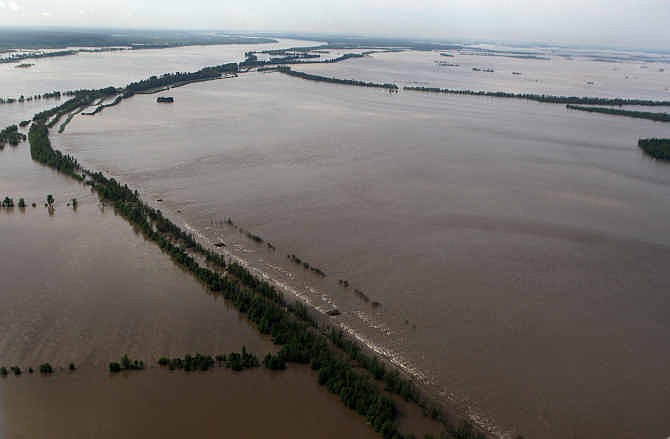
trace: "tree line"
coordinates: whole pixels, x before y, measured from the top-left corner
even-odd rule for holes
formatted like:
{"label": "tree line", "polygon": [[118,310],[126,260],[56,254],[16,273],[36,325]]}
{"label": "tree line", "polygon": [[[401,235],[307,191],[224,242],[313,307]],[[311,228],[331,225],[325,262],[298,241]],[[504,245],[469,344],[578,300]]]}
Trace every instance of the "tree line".
{"label": "tree line", "polygon": [[[213,293],[222,296],[253,323],[261,333],[269,335],[280,348],[278,353],[265,358],[270,366],[280,368],[282,363],[297,363],[308,364],[317,372],[319,383],[338,396],[344,404],[364,417],[386,439],[406,437],[397,430],[398,408],[392,400],[375,381],[383,381],[386,391],[398,394],[409,401],[415,401],[426,410],[429,401],[421,396],[412,383],[396,372],[381,366],[381,361],[367,354],[351,340],[349,345],[344,343],[345,336],[328,331],[311,318],[304,305],[285,300],[275,287],[251,274],[248,269],[236,263],[227,264],[220,255],[204,247],[189,233],[185,232],[155,209],[143,202],[138,192],[103,174],[82,168],[75,158],[53,150],[48,134],[53,119],[104,93],[98,90],[80,94],[64,104],[35,116],[28,135],[33,159],[84,182],[95,191],[103,202],[112,204],[115,210],[149,240],[154,242],[178,265],[189,271]],[[483,433],[474,431],[468,436],[456,435],[459,430],[440,415],[443,425],[459,439],[484,437]],[[130,90],[148,89],[156,85],[154,80],[135,84]],[[206,264],[202,266],[193,255],[205,256]],[[180,80],[184,77],[176,76],[171,80]],[[117,364],[123,369],[123,360]]]}
{"label": "tree line", "polygon": [[10,125],[2,130],[0,133],[0,149],[4,148],[4,146],[8,143],[13,146],[16,146],[27,139],[26,135],[20,132],[17,125]]}
{"label": "tree line", "polygon": [[415,91],[433,93],[464,95],[481,96],[504,98],[523,99],[545,103],[584,105],[600,105],[621,106],[625,105],[640,106],[670,106],[670,101],[645,100],[641,99],[611,98],[589,97],[565,96],[560,96],[520,93],[513,93],[498,91],[479,91],[463,89],[452,89],[429,87],[418,87],[406,86],[402,89],[409,91]]}
{"label": "tree line", "polygon": [[240,371],[259,367],[260,363],[257,357],[246,350],[243,345],[241,352],[232,352],[228,354],[220,354],[215,356],[209,355],[205,355],[198,353],[194,355],[187,354],[182,358],[178,357],[174,358],[165,357],[161,357],[158,361],[159,366],[168,368],[170,370],[183,370],[187,372],[194,371],[206,371],[216,366],[228,368],[236,371]]}
{"label": "tree line", "polygon": [[652,157],[663,160],[670,160],[670,139],[656,138],[647,138],[645,139],[639,139],[638,145],[644,152]]}
{"label": "tree line", "polygon": [[603,107],[583,106],[568,104],[567,107],[569,109],[593,113],[597,113],[629,117],[641,119],[645,119],[660,122],[670,122],[670,113],[636,111],[619,109]]}
{"label": "tree line", "polygon": [[[11,373],[16,376],[20,376],[25,371],[18,366],[13,366],[9,367],[3,366],[0,369],[0,377],[5,378]],[[40,364],[38,371],[41,375],[51,375],[55,372],[54,368],[49,362]],[[67,370],[71,371],[75,371],[77,369],[74,363],[69,363]],[[31,367],[29,367],[24,370],[31,375],[35,373],[35,370]]]}
{"label": "tree line", "polygon": [[195,72],[185,72],[167,73],[160,76],[152,76],[146,79],[128,84],[124,90],[123,97],[127,98],[133,95],[133,94],[183,83],[214,79],[220,78],[223,73],[237,73],[239,69],[238,63],[229,63],[216,66],[206,67]]}
{"label": "tree line", "polygon": [[276,70],[282,73],[291,76],[313,81],[323,82],[346,85],[366,87],[381,88],[397,91],[399,88],[396,84],[388,83],[380,83],[368,82],[350,79],[342,79],[322,76],[293,70],[288,66],[281,66]]}
{"label": "tree line", "polygon": [[61,99],[62,96],[72,92],[53,91],[42,94],[38,94],[30,96],[26,96],[22,95],[18,98],[4,97],[6,98],[0,98],[0,104],[8,104],[28,102],[44,100],[51,99]]}

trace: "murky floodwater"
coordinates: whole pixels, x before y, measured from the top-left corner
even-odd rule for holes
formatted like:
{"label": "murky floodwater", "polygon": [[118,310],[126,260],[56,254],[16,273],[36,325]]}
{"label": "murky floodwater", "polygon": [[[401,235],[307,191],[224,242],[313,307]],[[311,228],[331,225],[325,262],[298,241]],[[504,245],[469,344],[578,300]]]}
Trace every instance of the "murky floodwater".
{"label": "murky floodwater", "polygon": [[46,439],[142,437],[148,438],[219,437],[361,438],[374,438],[379,436],[352,412],[344,408],[338,398],[318,386],[316,379],[307,368],[295,367],[280,373],[273,373],[264,369],[239,373],[223,370],[192,374],[155,370],[110,377],[104,373],[65,373],[54,377],[25,376],[0,380],[0,415],[0,437]]}
{"label": "murky floodwater", "polygon": [[17,98],[21,95],[29,96],[57,90],[61,91],[98,88],[110,86],[124,86],[130,82],[144,79],[152,75],[158,75],[171,72],[188,72],[197,70],[203,67],[244,60],[244,53],[251,50],[267,50],[290,47],[313,46],[319,42],[285,39],[279,39],[277,43],[249,45],[223,45],[178,47],[174,48],[92,53],[81,53],[71,56],[30,60],[35,65],[27,69],[17,69],[15,64],[0,64],[0,97],[12,97]]}
{"label": "murky floodwater", "polygon": [[[0,197],[25,198],[28,208],[0,209],[0,272],[3,278],[0,295],[0,366],[20,366],[25,374],[0,378],[0,439],[37,438],[141,437],[157,438],[224,435],[232,437],[343,437],[372,438],[378,435],[357,415],[343,406],[337,397],[319,386],[312,371],[295,365],[280,373],[260,369],[239,373],[226,370],[189,374],[155,369],[112,377],[106,371],[108,361],[116,361],[124,352],[151,365],[162,355],[181,356],[189,352],[222,353],[241,350],[242,345],[260,357],[276,348],[235,311],[175,265],[153,243],[147,242],[109,208],[103,208],[88,188],[30,160],[27,144],[0,150]],[[27,368],[36,368],[48,361],[58,370],[54,376],[28,375]],[[57,200],[52,213],[43,205],[49,193]],[[63,369],[72,361],[80,369],[71,374]],[[78,202],[76,210],[66,204],[74,197]]]}
{"label": "murky floodwater", "polygon": [[[95,169],[105,170],[140,189],[148,199],[211,242],[224,241],[227,252],[245,260],[324,312],[336,306],[344,314],[333,319],[453,400],[495,421],[503,429],[516,429],[529,437],[666,437],[670,432],[666,414],[670,403],[668,298],[670,282],[660,268],[670,260],[670,166],[646,158],[635,145],[639,137],[670,137],[670,125],[566,110],[563,106],[486,98],[399,93],[307,82],[275,74],[254,74],[171,90],[176,105],[155,105],[155,96],[137,96],[94,117],[78,116],[55,143]],[[74,196],[81,201],[77,213],[61,205],[51,217],[43,207],[0,214],[3,248],[0,260],[14,293],[6,293],[12,309],[0,309],[0,353],[15,361],[55,361],[101,365],[125,351],[156,354],[239,349],[240,342],[262,350],[266,343],[220,301],[211,297],[109,211],[103,213],[86,189],[26,160],[26,145],[0,152],[0,192],[40,203],[49,192],[62,202]],[[338,64],[301,66],[296,69],[347,78],[457,88],[668,99],[668,74],[656,64],[588,62],[580,59],[526,60],[459,55],[449,59],[430,53],[386,53]],[[0,95],[121,84],[153,74],[233,61],[248,49],[225,46],[106,54],[88,54],[36,62],[46,70],[0,71]],[[276,252],[254,243],[223,221],[228,217],[275,244]],[[32,392],[11,390],[25,408],[44,398],[40,385]],[[291,252],[328,273],[325,280],[287,260]],[[3,126],[29,117],[32,107],[14,113],[0,109]],[[151,392],[161,392],[152,373],[136,383]],[[193,399],[189,385],[177,384],[181,396]],[[97,383],[95,392],[106,394],[109,383],[79,378]],[[434,61],[459,62],[459,67],[437,66]],[[34,428],[51,425],[48,412]],[[73,385],[65,375],[53,385]],[[494,68],[494,73],[472,71],[472,67]],[[337,279],[348,279],[352,287],[338,285]]]}
{"label": "murky floodwater", "polygon": [[[670,430],[666,414],[670,392],[670,354],[660,347],[670,342],[667,293],[670,282],[658,266],[670,260],[670,167],[646,158],[636,147],[638,137],[670,137],[670,125],[568,111],[564,107],[520,101],[405,93],[390,95],[382,91],[308,82],[275,74],[254,74],[174,90],[175,106],[157,106],[152,96],[138,96],[93,118],[78,117],[56,143],[95,168],[106,170],[141,189],[148,199],[164,199],[163,208],[213,242],[222,240],[230,251],[291,288],[322,311],[337,307],[344,313],[333,320],[360,335],[454,399],[491,418],[504,428],[515,428],[531,437],[664,437]],[[277,246],[273,253],[221,222],[228,217]],[[289,262],[291,252],[328,273],[325,280]],[[348,279],[352,288],[339,287],[337,279]]]}
{"label": "murky floodwater", "polygon": [[[670,64],[665,63],[617,62],[595,62],[589,58],[577,57],[569,59],[555,55],[549,60],[520,59],[505,57],[475,56],[453,52],[454,57],[443,57],[437,52],[401,52],[376,54],[362,59],[352,59],[342,63],[296,66],[297,70],[340,78],[351,78],[375,82],[392,82],[402,86],[418,86],[476,90],[497,91],[573,96],[621,97],[670,100]],[[491,69],[493,72],[473,71],[473,69]]]}

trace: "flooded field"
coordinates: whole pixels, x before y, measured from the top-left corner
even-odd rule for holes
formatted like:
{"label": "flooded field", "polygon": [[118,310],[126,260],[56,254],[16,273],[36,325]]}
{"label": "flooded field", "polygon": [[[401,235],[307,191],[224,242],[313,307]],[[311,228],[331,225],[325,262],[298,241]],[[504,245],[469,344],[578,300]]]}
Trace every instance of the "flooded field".
{"label": "flooded field", "polygon": [[[250,74],[239,78],[199,84],[174,90],[175,105],[157,107],[152,96],[137,96],[95,117],[78,117],[54,142],[93,168],[104,170],[137,187],[176,219],[212,242],[225,243],[225,251],[245,260],[322,311],[338,308],[343,314],[332,320],[430,385],[445,398],[495,422],[502,430],[515,429],[530,437],[664,437],[670,429],[665,412],[670,401],[669,352],[658,348],[670,342],[667,293],[670,282],[657,267],[670,260],[670,166],[646,158],[635,145],[639,137],[670,137],[670,125],[565,110],[565,106],[486,98],[399,93],[308,82],[275,74]],[[275,251],[256,243],[223,221],[229,219],[273,244]],[[291,262],[286,256],[292,253],[328,274],[323,278]]]}
{"label": "flooded field", "polygon": [[[239,350],[244,343],[251,350],[260,354],[272,349],[271,343],[263,339],[233,310],[229,310],[223,301],[208,295],[206,289],[181,271],[154,245],[137,236],[125,221],[115,216],[111,208],[104,209],[86,188],[30,161],[26,145],[1,152],[0,159],[3,181],[2,194],[27,200],[28,208],[1,209],[0,226],[4,251],[0,252],[0,264],[7,275],[3,281],[2,296],[3,305],[0,311],[0,350],[3,364],[37,368],[40,363],[89,365],[101,369],[124,353],[156,360],[160,355],[177,355],[197,351],[212,353]],[[56,199],[55,209],[51,214],[44,205],[48,193]],[[78,201],[77,209],[66,206],[73,197]]]}
{"label": "flooded field", "polygon": [[[260,357],[276,349],[266,337],[261,337],[242,316],[176,266],[153,243],[147,242],[109,207],[104,208],[87,188],[30,160],[27,144],[0,150],[0,194],[26,200],[28,208],[0,209],[1,263],[3,278],[0,296],[0,366],[20,366],[25,373],[0,379],[0,439],[126,437],[170,438],[224,434],[234,437],[264,437],[273,434],[283,437],[369,438],[378,437],[371,427],[318,384],[313,372],[296,365],[281,373],[260,369],[238,373],[226,369],[194,374],[157,370],[153,365],[160,356],[182,356],[187,353],[225,353],[245,348]],[[150,370],[112,376],[107,373],[108,362],[117,361],[124,352],[149,364]],[[36,370],[45,361],[57,368],[54,376],[28,375],[29,366]],[[49,193],[55,198],[55,209],[51,211],[43,206]],[[79,368],[74,373],[64,370],[72,362]],[[78,208],[66,205],[76,198]]]}
{"label": "flooded field", "polygon": [[[422,52],[407,51],[395,53],[382,53],[363,58],[349,60],[344,63],[296,66],[297,70],[345,79],[354,79],[377,82],[391,82],[401,86],[418,86],[478,90],[574,96],[617,97],[670,100],[670,64],[666,62],[599,62],[589,58],[553,56],[548,59],[522,59],[498,56],[481,56],[450,51],[454,57],[445,57],[434,51]],[[487,70],[493,71],[476,71],[472,69]]]}
{"label": "flooded field", "polygon": [[297,367],[278,374],[263,370],[236,373],[226,370],[193,374],[155,370],[110,377],[106,374],[80,372],[50,377],[29,376],[0,380],[0,438],[48,438],[59,439],[140,437],[152,439],[215,436],[235,437],[348,438],[372,439],[379,436],[354,414],[344,408],[339,400],[319,386],[310,371]]}
{"label": "flooded field", "polygon": [[[440,397],[499,429],[538,438],[591,437],[630,438],[668,436],[670,427],[666,414],[670,403],[668,297],[670,281],[659,268],[670,262],[670,166],[647,158],[637,147],[639,137],[670,137],[670,125],[567,110],[564,106],[505,99],[384,91],[304,81],[275,73],[254,73],[170,90],[174,105],[156,105],[154,95],[136,96],[95,116],[77,116],[63,134],[51,133],[56,147],[74,154],[84,165],[109,173],[141,191],[145,199],[179,223],[321,311],[341,311],[330,320],[419,379]],[[252,422],[261,412],[280,437],[369,437],[372,431],[304,373],[270,374],[260,370],[237,376],[218,370],[212,376],[172,374],[160,370],[109,379],[104,366],[123,353],[150,358],[196,351],[216,353],[246,348],[260,355],[274,348],[237,314],[178,268],[82,186],[30,161],[27,144],[0,150],[0,193],[38,206],[0,211],[1,265],[5,274],[0,296],[0,360],[26,367],[48,361],[63,366],[73,361],[82,368],[76,374],[0,380],[0,437],[83,437],[94,428],[102,438],[138,432],[152,438],[227,432],[232,436],[267,436],[266,423]],[[662,63],[608,63],[556,57],[549,61],[456,54],[452,59],[435,52],[383,53],[335,64],[295,66],[297,70],[344,78],[412,85],[554,94],[668,99],[669,75]],[[39,60],[31,70],[0,68],[0,96],[122,84],[156,74],[240,60],[249,46],[210,46],[98,54]],[[0,105],[0,126],[18,122],[56,102]],[[179,426],[146,421],[158,416],[185,420]],[[301,427],[290,415],[306,408],[312,409]],[[42,204],[51,193],[58,203],[52,215]],[[95,426],[85,421],[87,411],[104,415]],[[315,43],[284,41],[258,50]],[[326,273],[325,278],[295,262],[297,258]],[[246,237],[247,232],[265,239],[262,244]],[[77,197],[77,210],[65,205]]]}
{"label": "flooded field", "polygon": [[152,75],[160,75],[164,73],[194,71],[206,66],[243,61],[245,52],[252,50],[267,50],[290,47],[311,46],[319,43],[311,41],[281,39],[276,43],[249,45],[240,45],[236,44],[224,45],[177,47],[173,48],[91,53],[81,53],[71,56],[30,60],[35,65],[28,69],[17,69],[14,64],[0,64],[0,97],[12,97],[17,98],[21,95],[29,96],[56,90],[60,91],[99,88],[110,86],[124,86],[130,82],[144,79]]}

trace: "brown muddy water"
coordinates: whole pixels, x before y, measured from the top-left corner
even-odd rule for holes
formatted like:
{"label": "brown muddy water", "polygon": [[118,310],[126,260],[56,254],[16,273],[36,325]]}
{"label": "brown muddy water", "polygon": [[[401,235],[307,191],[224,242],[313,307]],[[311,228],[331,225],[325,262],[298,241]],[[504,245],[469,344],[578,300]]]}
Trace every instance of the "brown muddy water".
{"label": "brown muddy water", "polygon": [[[245,319],[176,266],[153,243],[147,242],[109,208],[103,208],[87,188],[31,161],[27,144],[0,151],[0,195],[26,199],[29,208],[0,209],[0,270],[3,279],[0,291],[0,366],[20,366],[25,374],[0,378],[0,439],[38,438],[141,437],[155,438],[224,435],[232,437],[343,437],[372,438],[378,436],[364,421],[320,386],[310,370],[296,366],[280,374],[260,369],[239,374],[224,369],[202,374],[171,373],[156,369],[116,376],[107,374],[107,363],[126,353],[151,365],[161,355],[180,356],[191,352],[222,353],[240,350],[243,345],[260,357],[274,348],[271,342],[257,333]],[[58,371],[51,377],[27,374],[27,367],[37,369],[42,362],[50,362]],[[56,199],[53,213],[43,206],[48,193]],[[80,369],[73,373],[63,370],[72,361]],[[67,204],[73,197],[79,201],[76,211]]]}
{"label": "brown muddy water", "polygon": [[285,39],[278,39],[276,43],[248,45],[233,44],[227,45],[195,46],[111,52],[81,53],[71,56],[30,60],[35,65],[29,69],[17,69],[15,64],[0,64],[0,97],[12,97],[17,98],[21,95],[29,96],[57,90],[61,91],[70,90],[98,88],[110,86],[124,86],[130,82],[144,79],[152,75],[160,75],[164,73],[194,71],[203,67],[244,60],[244,53],[251,50],[267,50],[291,47],[312,46],[320,43],[312,41]]}
{"label": "brown muddy water", "polygon": [[[445,57],[434,51],[422,52],[407,51],[394,53],[379,53],[364,58],[352,59],[337,64],[307,64],[294,69],[317,74],[347,79],[351,78],[375,82],[391,82],[401,86],[419,86],[475,90],[498,91],[573,96],[591,96],[670,100],[670,58],[663,56],[664,62],[597,62],[576,51],[574,57],[567,58],[549,54],[546,60],[522,59],[503,57],[482,56],[452,52],[453,57]],[[472,69],[489,69],[493,72],[476,71]]]}
{"label": "brown muddy water", "polygon": [[64,373],[51,377],[27,376],[0,380],[0,437],[45,439],[142,437],[149,438],[218,437],[247,438],[277,437],[286,438],[376,438],[376,433],[352,412],[344,408],[338,398],[320,387],[308,368],[295,367],[278,374],[262,369],[237,373],[225,370],[189,374],[156,369],[110,377],[105,373],[84,372]]}
{"label": "brown muddy water", "polygon": [[[276,74],[250,74],[239,78],[192,85],[174,90],[175,105],[156,106],[154,96],[137,96],[94,117],[78,116],[55,143],[93,168],[104,170],[141,190],[147,198],[211,242],[225,242],[225,251],[244,260],[324,312],[337,307],[343,314],[332,319],[454,403],[467,407],[474,418],[493,422],[503,431],[516,430],[530,437],[665,438],[670,432],[667,410],[670,404],[668,298],[670,280],[660,268],[670,261],[670,166],[646,158],[635,145],[639,137],[670,137],[670,125],[568,111],[562,106],[520,101],[408,93],[389,95],[383,91],[309,82]],[[274,253],[222,223],[228,217],[277,247]],[[288,261],[286,254],[293,253],[328,273],[324,280]],[[347,279],[352,287],[342,288],[336,280]],[[353,291],[359,288],[369,301]]]}

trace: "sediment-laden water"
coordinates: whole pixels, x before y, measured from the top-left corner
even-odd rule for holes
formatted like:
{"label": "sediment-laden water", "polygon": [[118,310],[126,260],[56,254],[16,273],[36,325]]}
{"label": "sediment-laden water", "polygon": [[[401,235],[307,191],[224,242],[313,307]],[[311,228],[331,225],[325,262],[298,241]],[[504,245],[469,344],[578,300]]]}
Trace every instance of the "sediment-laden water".
{"label": "sediment-laden water", "polygon": [[152,370],[111,377],[104,373],[78,372],[49,377],[29,376],[0,380],[0,436],[8,438],[110,438],[126,437],[169,438],[219,436],[230,437],[352,438],[371,439],[379,436],[352,412],[343,407],[338,398],[319,387],[309,368],[297,367],[278,374],[263,369],[238,373],[222,370],[199,373],[169,372],[165,370]]}
{"label": "sediment-laden water", "polygon": [[507,57],[480,56],[453,52],[453,57],[443,57],[437,52],[422,52],[406,51],[404,52],[375,54],[369,57],[354,59],[335,64],[313,64],[295,67],[299,70],[332,77],[379,82],[392,82],[401,86],[438,87],[444,88],[574,96],[620,97],[644,99],[670,99],[670,65],[666,56],[663,62],[598,62],[575,53],[574,57],[551,56],[547,59],[522,59]]}
{"label": "sediment-laden water", "polygon": [[[453,400],[494,421],[504,429],[516,429],[532,437],[597,436],[621,437],[658,436],[669,430],[663,412],[668,403],[670,384],[665,370],[670,358],[661,347],[670,339],[666,318],[670,283],[656,265],[669,260],[670,173],[667,165],[646,158],[635,145],[639,137],[670,136],[670,127],[664,124],[572,112],[559,105],[463,96],[428,95],[405,92],[393,96],[378,90],[307,82],[274,74],[253,74],[234,79],[199,84],[175,90],[175,106],[157,106],[152,96],[138,96],[93,118],[78,117],[56,143],[94,168],[103,169],[135,186],[185,224],[294,290],[298,295],[324,312],[337,307],[343,314],[333,319]],[[223,221],[229,217],[245,229],[270,241],[277,250],[255,243]],[[324,279],[288,260],[291,253],[328,273]],[[338,284],[338,278],[350,281],[347,289]]]}
{"label": "sediment-laden water", "polygon": [[246,45],[233,44],[227,45],[196,46],[111,52],[81,53],[71,56],[31,60],[35,65],[29,69],[17,69],[15,64],[0,64],[0,97],[13,97],[28,96],[54,91],[100,88],[110,86],[124,86],[130,82],[141,80],[153,75],[160,75],[166,73],[195,71],[206,66],[243,61],[245,52],[253,50],[269,50],[289,47],[312,46],[319,43],[311,41],[280,39],[277,43]]}
{"label": "sediment-laden water", "polygon": [[[140,189],[146,200],[170,213],[175,220],[277,282],[323,312],[338,309],[342,314],[331,319],[453,402],[505,430],[516,430],[530,437],[666,437],[670,430],[666,415],[670,392],[667,315],[670,282],[660,268],[670,260],[670,166],[645,157],[636,145],[639,137],[670,137],[668,124],[570,111],[563,106],[513,100],[400,92],[397,96],[378,90],[309,82],[276,74],[257,73],[170,90],[176,104],[157,105],[154,96],[136,96],[95,116],[77,116],[63,135],[54,135],[55,146],[72,153],[91,168],[103,170]],[[582,60],[525,60],[458,55],[453,59],[464,66],[459,73],[434,63],[453,60],[433,52],[379,54],[338,64],[301,66],[296,69],[337,77],[415,85],[555,94],[667,99],[667,73],[635,63],[598,63]],[[36,197],[43,193],[42,172],[8,166],[3,171],[3,190],[20,197],[19,190],[29,186]],[[175,320],[177,300],[168,305],[150,294],[145,300],[132,300],[129,335],[139,330],[139,315],[149,313],[155,299],[168,311],[153,317],[156,323]],[[64,218],[84,228],[83,211],[105,226],[109,213],[99,213],[82,193],[82,210],[47,218],[56,224]],[[120,262],[122,270],[147,270],[145,256]],[[327,273],[325,279],[289,260],[290,253]],[[276,250],[250,240],[225,219],[272,243]],[[34,232],[38,240],[62,249],[47,228]],[[180,327],[187,331],[202,310],[193,304],[195,311]],[[4,225],[16,235],[17,216],[7,215]],[[43,252],[24,250],[27,257],[53,260]],[[112,226],[100,236],[124,241]],[[19,150],[5,148],[0,158],[17,157]],[[175,350],[193,341],[192,336],[174,341]],[[47,211],[42,208],[25,216],[28,223]],[[109,271],[110,286],[122,289],[123,284]],[[472,66],[490,66],[495,72],[473,72]],[[113,261],[92,260],[96,266],[112,266]],[[154,292],[157,280],[143,279]],[[53,277],[63,268],[45,272]]]}
{"label": "sediment-laden water", "polygon": [[[160,356],[178,356],[198,352],[212,354],[238,351],[244,346],[259,357],[276,349],[267,337],[261,336],[241,315],[179,268],[152,243],[146,241],[109,207],[104,207],[87,187],[31,161],[27,144],[0,150],[0,194],[17,199],[24,198],[28,207],[0,208],[0,266],[3,277],[0,297],[0,366],[19,366],[24,374],[0,378],[0,438],[115,438],[121,436],[159,438],[216,435],[262,437],[270,435],[301,438],[378,437],[372,428],[319,385],[313,371],[295,364],[283,372],[272,372],[263,368],[238,373],[225,369],[192,373],[157,370],[155,363]],[[145,361],[150,370],[109,376],[107,365],[125,353]],[[47,361],[55,367],[54,376],[27,373]],[[49,194],[55,198],[54,209],[43,206]],[[73,372],[66,370],[71,362],[78,368]]]}

